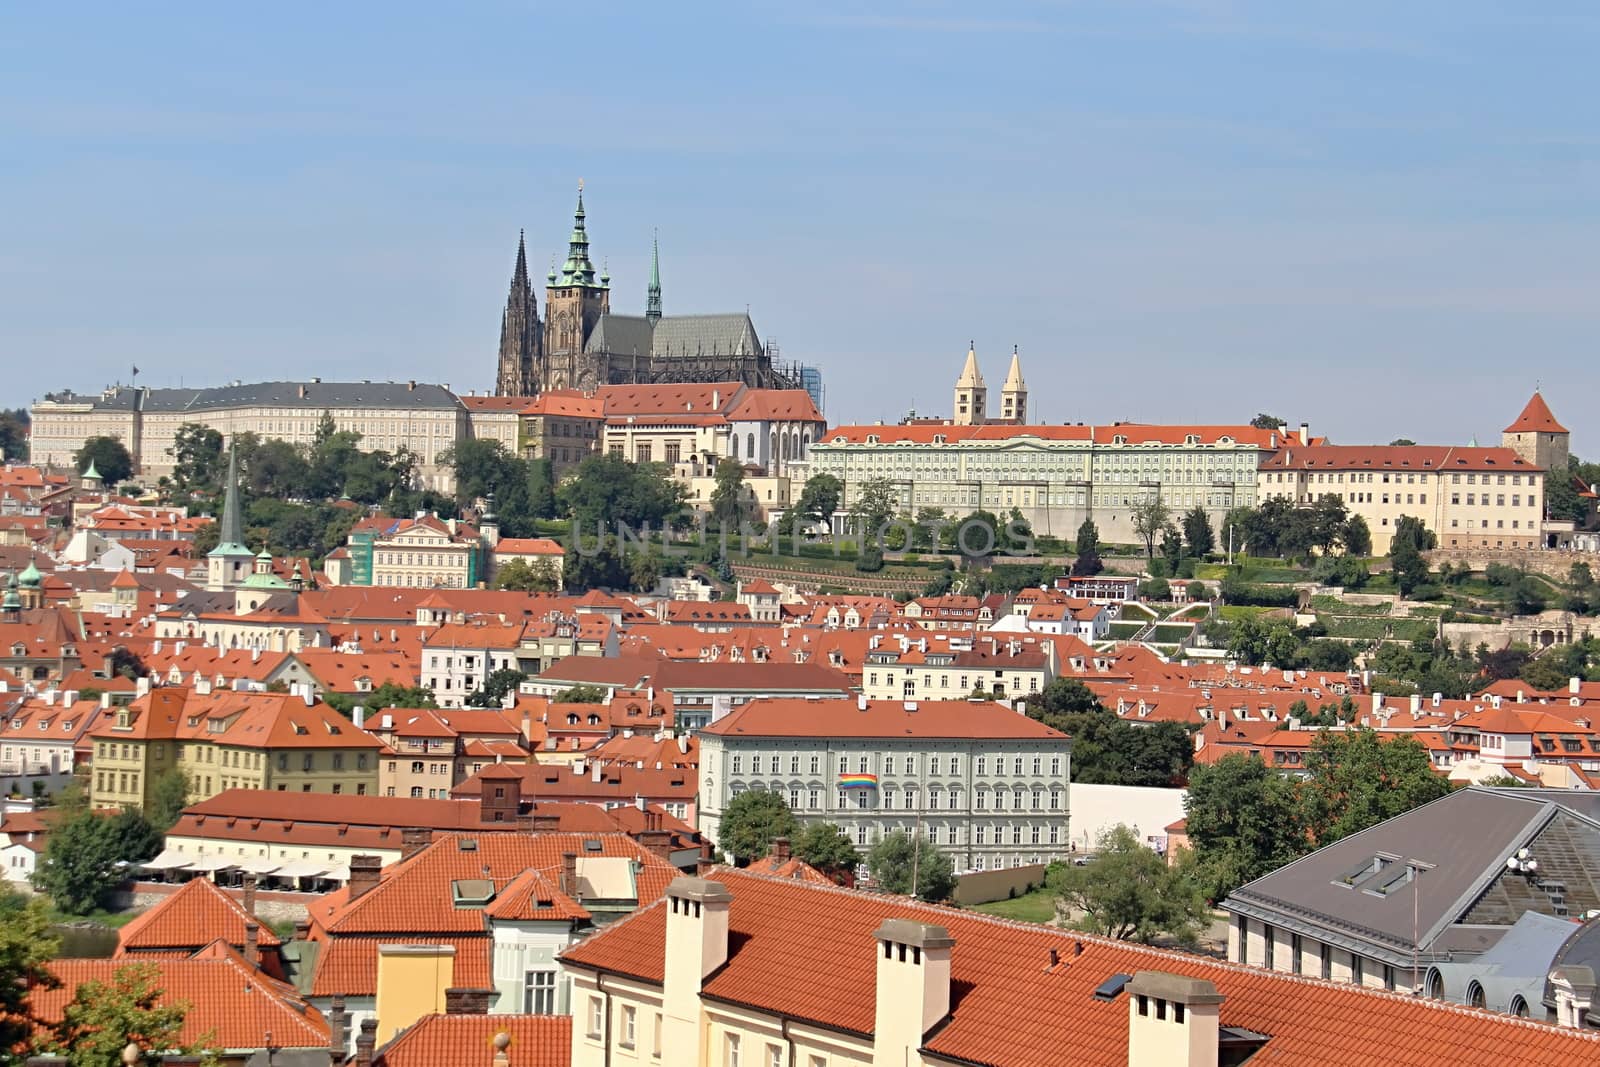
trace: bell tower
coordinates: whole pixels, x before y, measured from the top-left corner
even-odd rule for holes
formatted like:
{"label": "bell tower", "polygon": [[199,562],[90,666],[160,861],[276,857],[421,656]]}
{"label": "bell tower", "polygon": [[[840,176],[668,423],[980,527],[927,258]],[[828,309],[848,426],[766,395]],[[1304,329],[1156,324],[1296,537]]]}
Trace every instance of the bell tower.
{"label": "bell tower", "polygon": [[983,425],[987,420],[987,390],[978,366],[974,341],[967,354],[963,369],[955,386],[953,420],[954,425]]}
{"label": "bell tower", "polygon": [[1010,367],[1001,392],[1002,421],[1016,425],[1025,425],[1027,421],[1028,393],[1026,384],[1023,378],[1020,365],[1020,357],[1016,346],[1014,346]]}
{"label": "bell tower", "polygon": [[581,180],[567,257],[559,273],[553,267],[548,277],[544,334],[545,369],[539,389],[569,388],[590,389],[606,384],[606,368],[595,366],[584,357],[585,345],[600,317],[609,312],[609,277],[598,276],[590,258]]}

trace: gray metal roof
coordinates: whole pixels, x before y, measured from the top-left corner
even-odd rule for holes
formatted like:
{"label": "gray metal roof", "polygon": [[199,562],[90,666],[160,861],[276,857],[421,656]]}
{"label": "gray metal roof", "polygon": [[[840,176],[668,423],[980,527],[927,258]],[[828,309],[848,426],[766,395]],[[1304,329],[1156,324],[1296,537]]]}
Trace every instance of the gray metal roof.
{"label": "gray metal roof", "polygon": [[687,358],[759,356],[765,352],[747,313],[724,314],[664,316],[653,327],[645,317],[609,314],[601,317],[585,346],[587,352],[607,352],[622,355],[649,355],[660,358]]}
{"label": "gray metal roof", "polygon": [[[1564,837],[1575,832],[1600,843],[1600,825],[1561,804],[1572,794],[1520,789],[1497,791],[1469,787],[1340,840],[1238,889],[1223,904],[1229,910],[1316,932],[1326,939],[1355,941],[1371,947],[1374,954],[1408,952],[1414,943],[1428,951],[1458,921],[1507,928],[1517,916],[1494,921],[1466,916],[1505,871],[1506,860],[1560,815]],[[1431,865],[1418,879],[1379,892],[1382,880],[1351,875],[1386,856],[1388,872],[1402,871],[1405,860]]]}
{"label": "gray metal roof", "polygon": [[1514,998],[1521,997],[1524,1013],[1543,1000],[1546,977],[1561,946],[1577,929],[1571,921],[1528,911],[1506,932],[1492,948],[1468,962],[1435,964],[1430,970],[1428,989],[1435,988],[1447,999],[1457,1003],[1468,1003],[1471,985],[1475,983],[1483,992],[1484,1006],[1497,1011],[1512,1011]]}
{"label": "gray metal roof", "polygon": [[92,400],[96,408],[114,410],[138,409],[147,412],[196,412],[250,406],[264,406],[318,410],[334,408],[441,409],[461,408],[458,398],[440,385],[403,382],[378,382],[276,381],[196,389],[180,388],[142,388],[120,387]]}

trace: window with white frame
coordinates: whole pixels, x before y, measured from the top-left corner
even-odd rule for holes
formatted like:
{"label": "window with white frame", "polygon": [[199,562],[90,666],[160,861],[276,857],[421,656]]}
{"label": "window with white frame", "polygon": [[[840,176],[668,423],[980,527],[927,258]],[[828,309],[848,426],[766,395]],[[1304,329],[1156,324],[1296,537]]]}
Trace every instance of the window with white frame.
{"label": "window with white frame", "polygon": [[524,1013],[529,1014],[548,1015],[556,1013],[556,971],[552,969],[526,971],[524,987]]}
{"label": "window with white frame", "polygon": [[590,996],[589,1001],[588,1024],[587,1036],[597,1039],[602,1036],[604,1023],[604,1005],[602,999],[597,996]]}

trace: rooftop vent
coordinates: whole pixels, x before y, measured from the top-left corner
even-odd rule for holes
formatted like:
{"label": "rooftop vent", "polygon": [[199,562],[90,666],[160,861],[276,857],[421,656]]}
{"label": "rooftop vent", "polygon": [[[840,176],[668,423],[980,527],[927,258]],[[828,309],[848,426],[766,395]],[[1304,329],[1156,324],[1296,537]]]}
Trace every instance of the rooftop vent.
{"label": "rooftop vent", "polygon": [[1121,993],[1133,976],[1125,973],[1117,973],[1108,978],[1095,988],[1092,994],[1094,998],[1105,1001],[1112,1001]]}
{"label": "rooftop vent", "polygon": [[487,879],[463,879],[452,881],[451,886],[452,901],[456,908],[483,908],[495,897],[494,881]]}

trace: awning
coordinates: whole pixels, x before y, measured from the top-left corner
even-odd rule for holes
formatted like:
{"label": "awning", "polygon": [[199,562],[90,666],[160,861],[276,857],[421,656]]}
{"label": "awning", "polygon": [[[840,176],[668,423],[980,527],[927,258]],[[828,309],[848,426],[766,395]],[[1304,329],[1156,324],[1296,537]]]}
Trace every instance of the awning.
{"label": "awning", "polygon": [[272,877],[287,878],[304,878],[321,876],[331,864],[321,861],[315,861],[302,859],[290,861],[274,871]]}
{"label": "awning", "polygon": [[188,869],[198,872],[210,872],[238,866],[235,861],[227,857],[212,854],[194,857],[189,864]]}
{"label": "awning", "polygon": [[138,865],[147,870],[175,870],[189,868],[193,858],[178,850],[171,848],[165,848],[159,855]]}
{"label": "awning", "polygon": [[320,876],[333,881],[348,882],[350,875],[350,870],[347,864],[339,863],[331,866]]}
{"label": "awning", "polygon": [[282,861],[261,857],[246,857],[238,860],[234,865],[243,872],[264,875],[275,873],[282,865]]}

